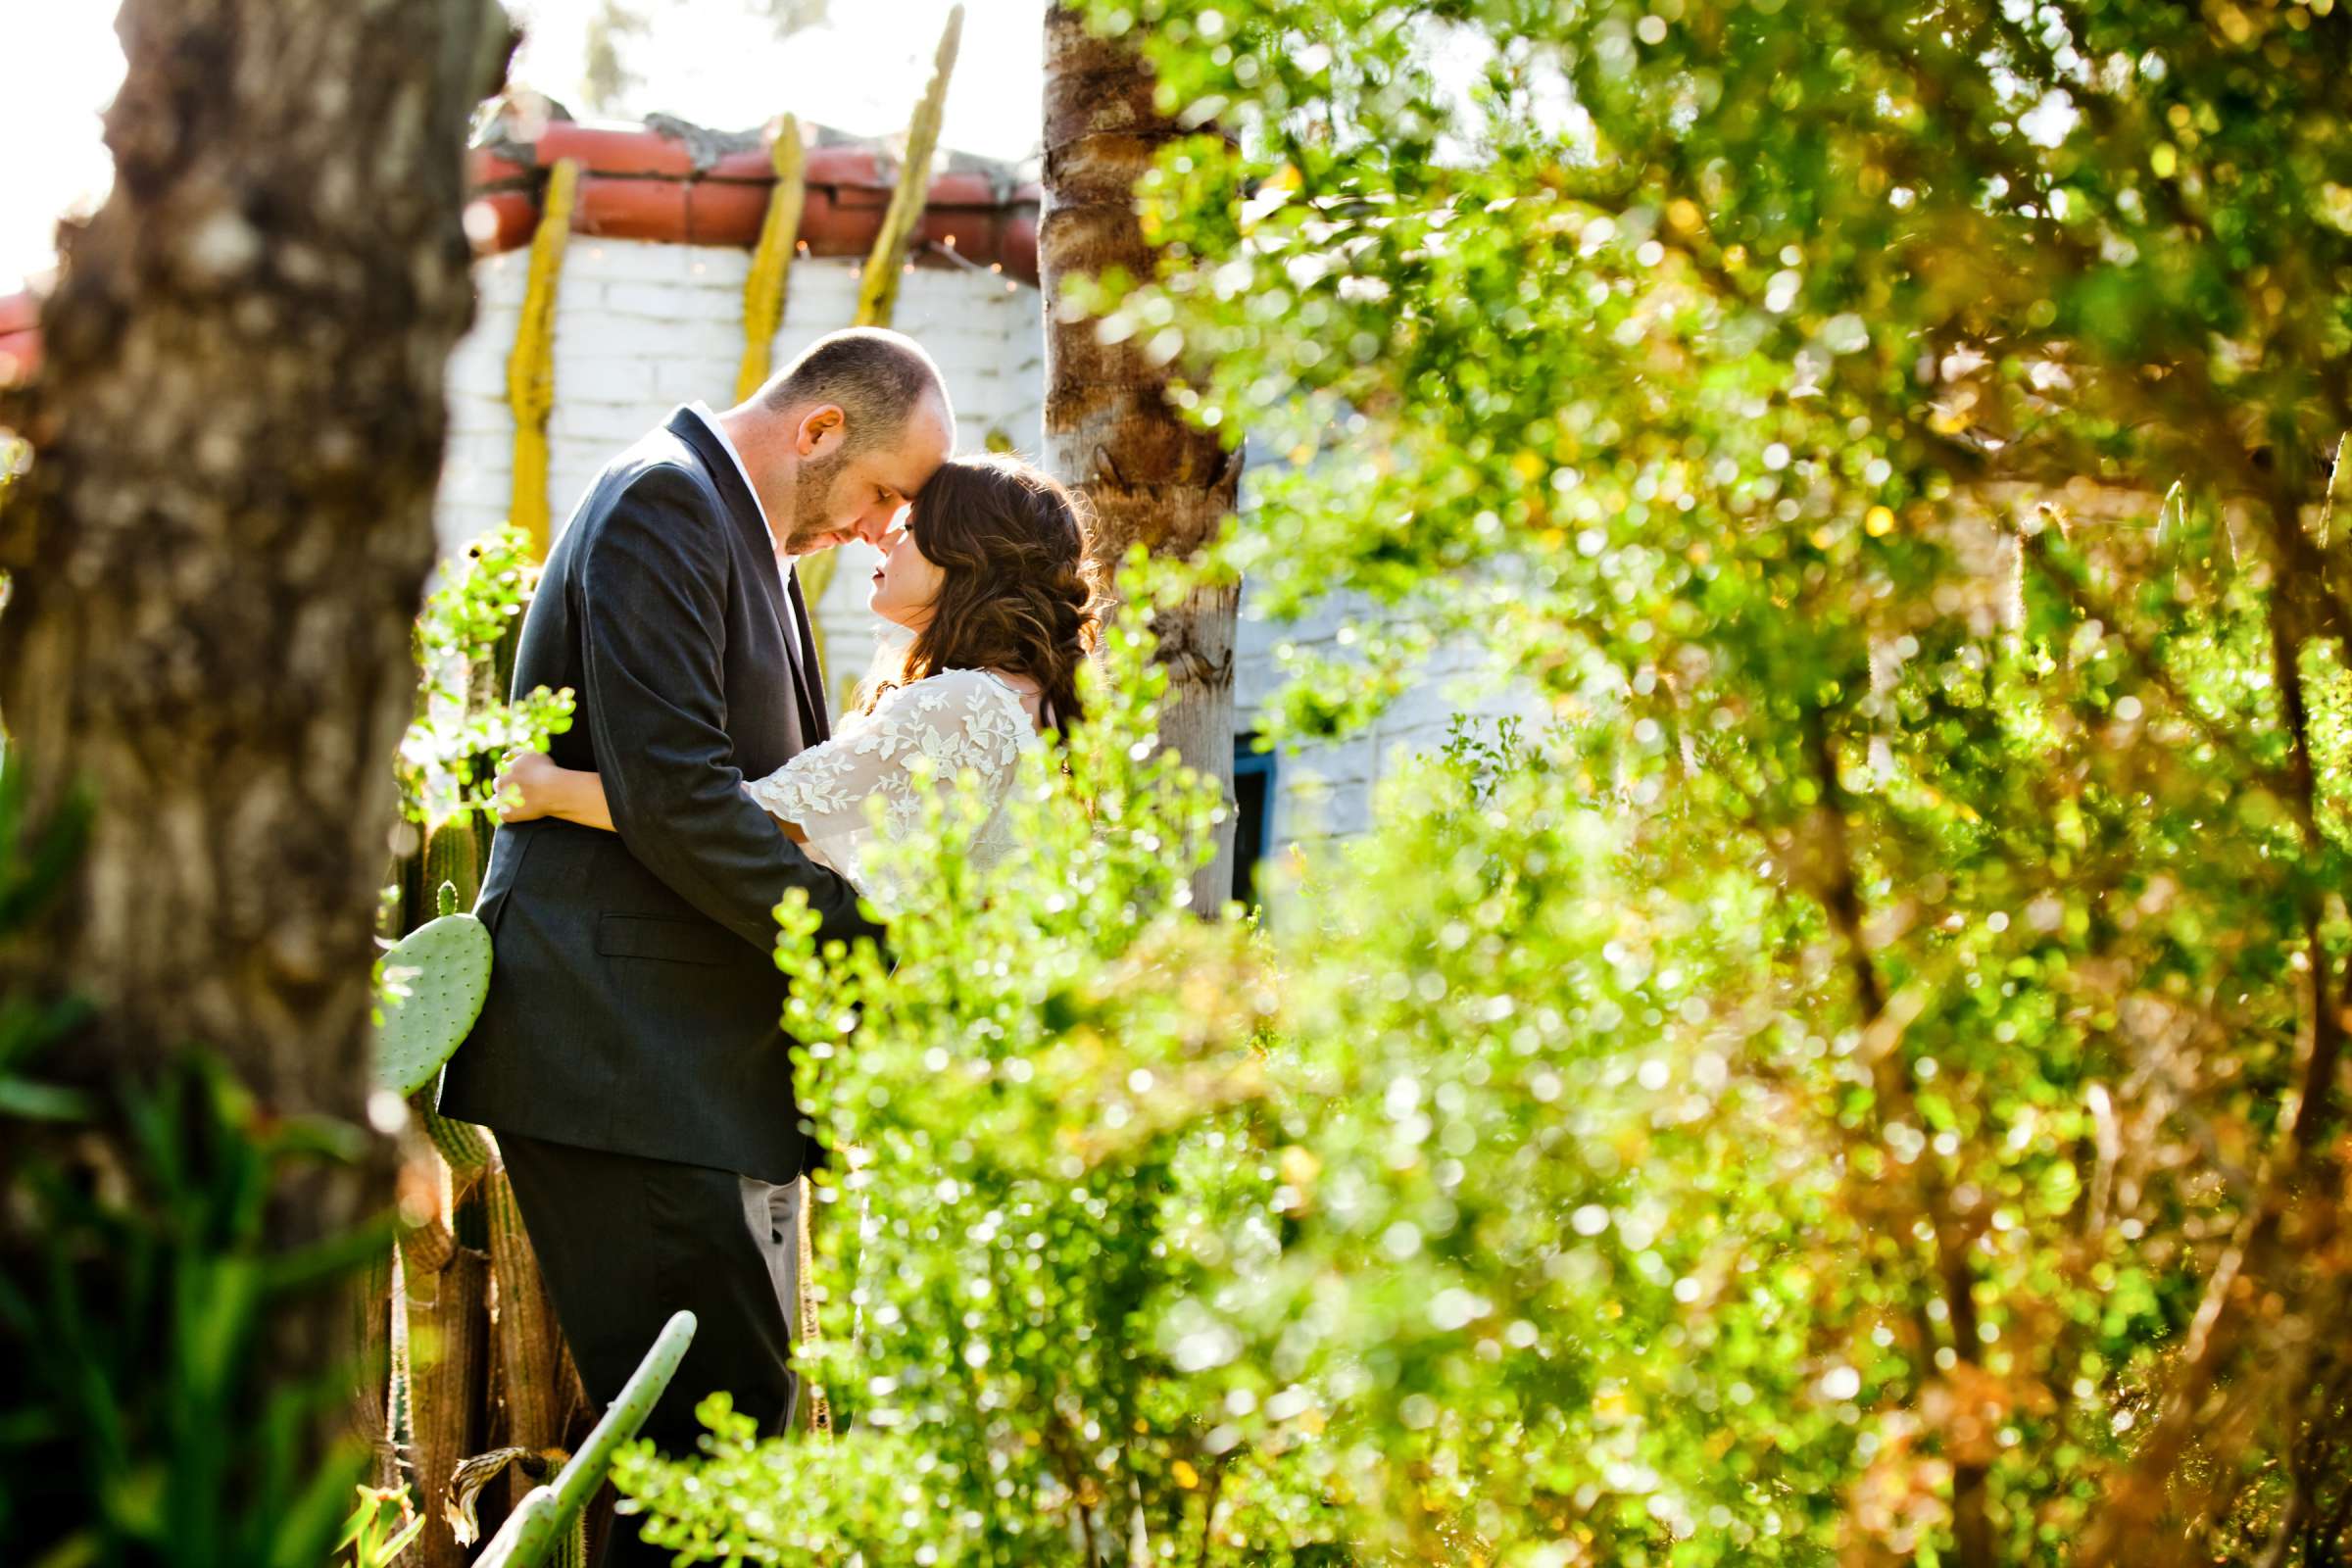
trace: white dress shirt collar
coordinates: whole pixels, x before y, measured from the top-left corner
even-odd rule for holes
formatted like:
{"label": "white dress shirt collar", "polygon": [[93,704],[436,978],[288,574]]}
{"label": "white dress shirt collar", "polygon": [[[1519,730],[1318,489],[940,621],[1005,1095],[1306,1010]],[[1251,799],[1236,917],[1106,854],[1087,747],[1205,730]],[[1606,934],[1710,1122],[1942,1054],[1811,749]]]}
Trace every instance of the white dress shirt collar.
{"label": "white dress shirt collar", "polygon": [[797,558],[785,552],[767,515],[739,451],[713,414],[705,404],[698,400],[687,405],[688,409],[702,419],[713,433],[738,469],[774,546],[782,593],[780,608],[789,636],[795,639],[799,636],[799,616],[793,607],[791,594]]}
{"label": "white dress shirt collar", "polygon": [[698,400],[687,404],[689,411],[699,416],[713,433],[744,480],[745,488],[751,493],[764,528],[768,533],[780,561],[792,560],[784,550],[782,541],[777,539],[774,528],[739,451],[714,414],[705,403]]}

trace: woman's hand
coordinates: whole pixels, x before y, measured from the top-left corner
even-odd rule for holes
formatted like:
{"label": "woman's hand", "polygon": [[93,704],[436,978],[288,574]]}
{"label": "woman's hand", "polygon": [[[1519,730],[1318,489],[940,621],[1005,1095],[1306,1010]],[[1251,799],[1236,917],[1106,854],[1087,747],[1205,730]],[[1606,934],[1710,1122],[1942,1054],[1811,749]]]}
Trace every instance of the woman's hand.
{"label": "woman's hand", "polygon": [[501,821],[518,823],[554,814],[564,771],[543,753],[510,753],[495,782]]}

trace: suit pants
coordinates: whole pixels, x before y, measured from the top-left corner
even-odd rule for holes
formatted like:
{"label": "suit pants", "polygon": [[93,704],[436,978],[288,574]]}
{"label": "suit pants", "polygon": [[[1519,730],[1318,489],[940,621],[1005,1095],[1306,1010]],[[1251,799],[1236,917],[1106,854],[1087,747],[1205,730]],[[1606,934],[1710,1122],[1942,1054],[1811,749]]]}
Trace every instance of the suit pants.
{"label": "suit pants", "polygon": [[[497,1138],[523,1220],[588,1395],[600,1412],[610,1405],[672,1313],[683,1307],[697,1314],[697,1332],[677,1373],[640,1432],[668,1455],[693,1455],[703,1429],[693,1412],[711,1391],[727,1390],[738,1412],[754,1417],[767,1434],[790,1426],[798,1400],[798,1378],[788,1365],[798,1290],[798,1182],[774,1184],[725,1171],[579,1148],[499,1131]],[[635,1515],[617,1516],[598,1562],[606,1568],[667,1564],[670,1554],[640,1543]]]}

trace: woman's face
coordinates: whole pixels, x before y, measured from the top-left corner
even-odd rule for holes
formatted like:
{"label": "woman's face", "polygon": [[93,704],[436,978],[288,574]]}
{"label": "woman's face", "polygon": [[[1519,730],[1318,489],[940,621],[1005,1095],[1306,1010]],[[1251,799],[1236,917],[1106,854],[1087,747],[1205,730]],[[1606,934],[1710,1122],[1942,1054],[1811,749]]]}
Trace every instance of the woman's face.
{"label": "woman's face", "polygon": [[879,543],[883,559],[873,574],[869,608],[882,616],[911,630],[920,630],[928,621],[945,577],[942,569],[922,555],[907,524],[908,514],[903,514]]}

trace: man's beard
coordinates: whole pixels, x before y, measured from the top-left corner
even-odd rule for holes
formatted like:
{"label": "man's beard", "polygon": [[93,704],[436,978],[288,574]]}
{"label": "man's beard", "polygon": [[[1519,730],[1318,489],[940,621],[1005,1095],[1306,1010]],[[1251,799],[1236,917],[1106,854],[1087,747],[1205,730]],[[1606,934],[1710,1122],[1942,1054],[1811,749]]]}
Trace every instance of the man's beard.
{"label": "man's beard", "polygon": [[827,519],[827,507],[836,477],[846,462],[847,453],[838,452],[802,463],[797,469],[793,495],[793,513],[789,521],[785,547],[787,554],[802,555],[813,542],[839,530]]}

